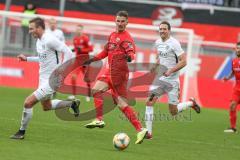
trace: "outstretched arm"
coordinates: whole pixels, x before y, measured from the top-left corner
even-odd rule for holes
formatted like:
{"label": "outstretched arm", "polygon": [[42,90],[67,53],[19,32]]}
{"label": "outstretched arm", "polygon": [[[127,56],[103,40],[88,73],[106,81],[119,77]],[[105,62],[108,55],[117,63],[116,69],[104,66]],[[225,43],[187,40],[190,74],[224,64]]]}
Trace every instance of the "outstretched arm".
{"label": "outstretched arm", "polygon": [[26,61],[35,62],[39,62],[39,57],[38,56],[28,57],[24,56],[26,55],[21,54],[17,56],[17,57],[19,61]]}
{"label": "outstretched arm", "polygon": [[108,53],[105,49],[98,54],[92,58],[91,58],[87,60],[83,63],[84,66],[87,65],[91,64],[92,62],[97,61],[103,59],[108,56]]}
{"label": "outstretched arm", "polygon": [[108,53],[105,49],[98,54],[93,57],[94,61],[97,61],[103,59],[108,56]]}

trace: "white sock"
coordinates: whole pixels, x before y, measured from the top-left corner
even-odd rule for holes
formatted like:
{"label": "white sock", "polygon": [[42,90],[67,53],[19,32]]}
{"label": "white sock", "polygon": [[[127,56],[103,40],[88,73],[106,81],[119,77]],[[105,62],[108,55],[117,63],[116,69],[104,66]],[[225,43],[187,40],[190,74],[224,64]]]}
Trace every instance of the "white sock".
{"label": "white sock", "polygon": [[66,101],[55,99],[51,101],[52,105],[52,108],[50,109],[54,110],[62,108],[70,107],[72,105],[72,101]]}
{"label": "white sock", "polygon": [[145,120],[146,128],[148,129],[148,133],[151,134],[152,134],[152,126],[154,116],[153,118],[154,115],[153,114],[154,111],[152,106],[146,106],[145,115]]}
{"label": "white sock", "polygon": [[192,107],[193,106],[193,102],[191,101],[187,101],[189,102],[184,102],[180,103],[177,105],[178,111],[179,112],[180,112],[187,109],[188,108]]}
{"label": "white sock", "polygon": [[26,130],[28,124],[32,117],[33,113],[33,108],[24,108],[23,111],[21,123],[20,130]]}

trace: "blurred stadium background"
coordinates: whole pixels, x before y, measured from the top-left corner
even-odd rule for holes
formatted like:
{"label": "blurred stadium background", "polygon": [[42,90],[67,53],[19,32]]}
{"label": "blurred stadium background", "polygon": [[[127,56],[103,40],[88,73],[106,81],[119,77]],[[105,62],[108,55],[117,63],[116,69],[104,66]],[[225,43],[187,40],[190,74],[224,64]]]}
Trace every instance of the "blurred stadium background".
{"label": "blurred stadium background", "polygon": [[[185,51],[190,55],[188,65],[182,74],[181,79],[183,83],[182,100],[187,99],[191,96],[195,96],[204,108],[205,113],[196,118],[193,114],[194,123],[185,122],[182,126],[187,126],[185,131],[178,127],[178,123],[156,124],[156,130],[159,125],[160,131],[155,132],[161,136],[153,140],[153,144],[146,142],[147,150],[142,151],[139,145],[135,150],[131,147],[130,152],[123,155],[118,155],[106,146],[101,147],[98,151],[92,143],[87,143],[92,140],[81,135],[79,140],[86,138],[81,145],[74,142],[71,147],[79,145],[85,149],[79,153],[87,154],[86,159],[96,159],[85,148],[94,148],[93,152],[97,154],[109,154],[117,159],[158,159],[162,157],[166,159],[224,159],[226,158],[235,159],[240,156],[236,151],[239,150],[239,138],[222,135],[222,131],[228,124],[228,112],[220,109],[227,109],[231,94],[233,81],[224,83],[220,79],[229,73],[231,66],[231,59],[234,55],[235,42],[240,41],[240,0],[130,0],[31,0],[0,0],[0,105],[1,130],[7,128],[4,132],[5,139],[1,146],[7,145],[4,151],[8,150],[21,154],[22,152],[17,143],[10,142],[6,137],[17,128],[21,112],[22,100],[37,86],[38,76],[38,64],[33,62],[25,63],[19,63],[15,57],[21,53],[31,56],[36,55],[34,41],[29,48],[23,48],[22,19],[34,17],[22,14],[25,4],[29,2],[36,4],[37,16],[43,16],[46,20],[52,17],[57,18],[58,28],[63,30],[68,45],[72,47],[72,41],[76,25],[82,23],[85,27],[84,32],[89,35],[90,39],[94,45],[93,55],[99,52],[104,44],[107,35],[113,30],[115,13],[120,10],[127,10],[129,14],[129,28],[137,44],[137,52],[136,63],[152,62],[155,55],[152,44],[158,37],[156,26],[163,20],[169,21],[173,27],[173,35],[179,39]],[[46,119],[40,118],[33,120],[32,130],[30,134],[36,134],[27,143],[37,146],[34,142],[38,137],[37,129],[42,127],[41,120],[45,126],[48,134],[54,134],[55,129],[48,129],[57,127],[60,132],[59,126],[84,134],[88,134],[93,137],[96,142],[96,146],[107,145],[99,141],[106,139],[111,142],[113,134],[121,129],[111,124],[104,132],[96,131],[102,136],[99,140],[94,133],[90,133],[82,128],[78,131],[79,125],[57,122],[48,114]],[[63,141],[59,144],[55,142],[64,137],[59,136],[49,144],[54,148],[70,142]],[[107,119],[114,121],[119,113],[114,111],[113,115],[108,115]],[[124,124],[126,132],[131,131],[130,135],[133,140],[134,135],[128,124]],[[134,90],[147,90],[148,85],[134,87]],[[15,159],[16,156],[4,154],[0,152],[5,159]],[[144,113],[143,103],[139,102],[138,112]],[[141,71],[132,73],[132,78],[142,75]],[[76,141],[73,137],[77,135],[63,131],[70,136],[71,141]],[[88,108],[92,107],[92,103],[82,103]],[[68,155],[64,154],[57,159],[66,159]],[[226,151],[226,156],[216,156]],[[137,157],[142,152],[148,156]],[[30,154],[35,159],[42,159],[42,154],[37,158]],[[42,112],[37,109],[36,113],[41,116]],[[167,154],[158,153],[158,148]],[[71,154],[71,150],[67,148],[66,153]],[[166,102],[166,98],[164,97],[159,101]],[[43,138],[45,146],[48,140]],[[79,156],[70,156],[70,160]],[[53,153],[61,152],[61,148]],[[42,145],[41,151],[46,152]],[[8,108],[12,109],[8,115]],[[194,128],[195,124],[201,128]],[[56,159],[52,155],[49,159]],[[28,149],[26,144],[22,147]],[[11,146],[17,147],[15,151]],[[190,137],[184,136],[191,133]],[[152,156],[151,151],[156,151]],[[48,120],[52,125],[48,126]],[[171,136],[177,138],[171,140]],[[163,131],[172,132],[168,134]],[[105,157],[101,155],[100,160]],[[202,154],[198,149],[203,150]],[[75,148],[73,152],[78,152]],[[19,157],[27,158],[23,155]],[[175,144],[173,148],[169,150]]]}

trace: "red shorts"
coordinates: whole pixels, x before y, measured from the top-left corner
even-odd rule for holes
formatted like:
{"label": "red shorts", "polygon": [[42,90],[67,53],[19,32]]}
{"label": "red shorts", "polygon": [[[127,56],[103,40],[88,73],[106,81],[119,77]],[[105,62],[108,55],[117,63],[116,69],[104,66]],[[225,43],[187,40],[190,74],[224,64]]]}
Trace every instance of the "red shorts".
{"label": "red shorts", "polygon": [[86,67],[84,66],[82,66],[77,68],[71,73],[74,74],[78,75],[80,72],[84,75],[86,71]]}
{"label": "red shorts", "polygon": [[239,103],[240,101],[240,88],[234,87],[231,100],[236,102]]}
{"label": "red shorts", "polygon": [[[123,97],[127,99],[127,86],[128,80],[128,76],[127,74],[125,79],[118,78],[121,80],[116,83],[113,82],[113,79],[110,74],[109,71],[106,71],[104,74],[98,77],[98,80],[102,81],[108,84],[109,85],[109,89],[111,89],[111,91],[114,97],[118,97],[119,96]],[[114,78],[118,79],[117,77]],[[120,75],[119,77],[121,77]]]}

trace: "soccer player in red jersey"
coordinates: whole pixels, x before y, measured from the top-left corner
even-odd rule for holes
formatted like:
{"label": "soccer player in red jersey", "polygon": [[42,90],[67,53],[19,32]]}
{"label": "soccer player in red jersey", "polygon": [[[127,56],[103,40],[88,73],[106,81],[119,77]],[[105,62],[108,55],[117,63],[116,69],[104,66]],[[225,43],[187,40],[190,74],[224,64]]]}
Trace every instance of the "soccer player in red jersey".
{"label": "soccer player in red jersey", "polygon": [[[89,56],[89,52],[93,51],[93,46],[90,42],[89,37],[85,34],[83,32],[83,25],[78,24],[76,30],[76,34],[74,38],[73,39],[74,50],[76,54],[77,58],[79,56],[83,56],[84,54],[84,58],[88,58],[85,56]],[[88,96],[86,97],[86,101],[90,101],[90,97],[91,91],[90,86],[91,88],[89,78],[88,67],[84,66],[82,67],[80,67],[73,72],[72,75],[72,79],[71,81],[73,89],[73,95],[76,95],[76,86],[77,74],[78,76],[80,71],[84,77],[84,81],[86,82],[88,90]],[[76,97],[72,96],[69,96],[69,99],[73,99]]]}
{"label": "soccer player in red jersey", "polygon": [[240,42],[238,42],[236,46],[236,55],[237,57],[232,60],[232,70],[230,74],[226,77],[223,78],[224,81],[228,81],[230,79],[235,76],[236,81],[235,85],[233,89],[232,97],[230,105],[229,115],[230,119],[230,123],[231,127],[223,131],[226,133],[236,133],[237,131],[236,127],[237,115],[237,105],[240,104]]}
{"label": "soccer player in red jersey", "polygon": [[125,30],[128,23],[128,13],[125,11],[119,11],[116,15],[115,21],[116,25],[116,31],[111,33],[105,46],[104,50],[92,58],[91,58],[84,63],[84,65],[90,64],[92,62],[100,60],[108,56],[108,63],[104,74],[100,76],[94,86],[92,91],[97,114],[95,120],[85,126],[88,128],[104,127],[105,123],[102,120],[102,114],[103,100],[102,93],[108,91],[106,90],[111,89],[112,94],[115,102],[116,102],[120,109],[132,124],[138,132],[137,136],[137,140],[134,144],[140,144],[143,140],[147,133],[147,129],[143,128],[134,111],[128,104],[127,99],[127,85],[129,72],[127,62],[131,62],[134,57],[135,51],[135,45],[133,40],[129,33]]}

